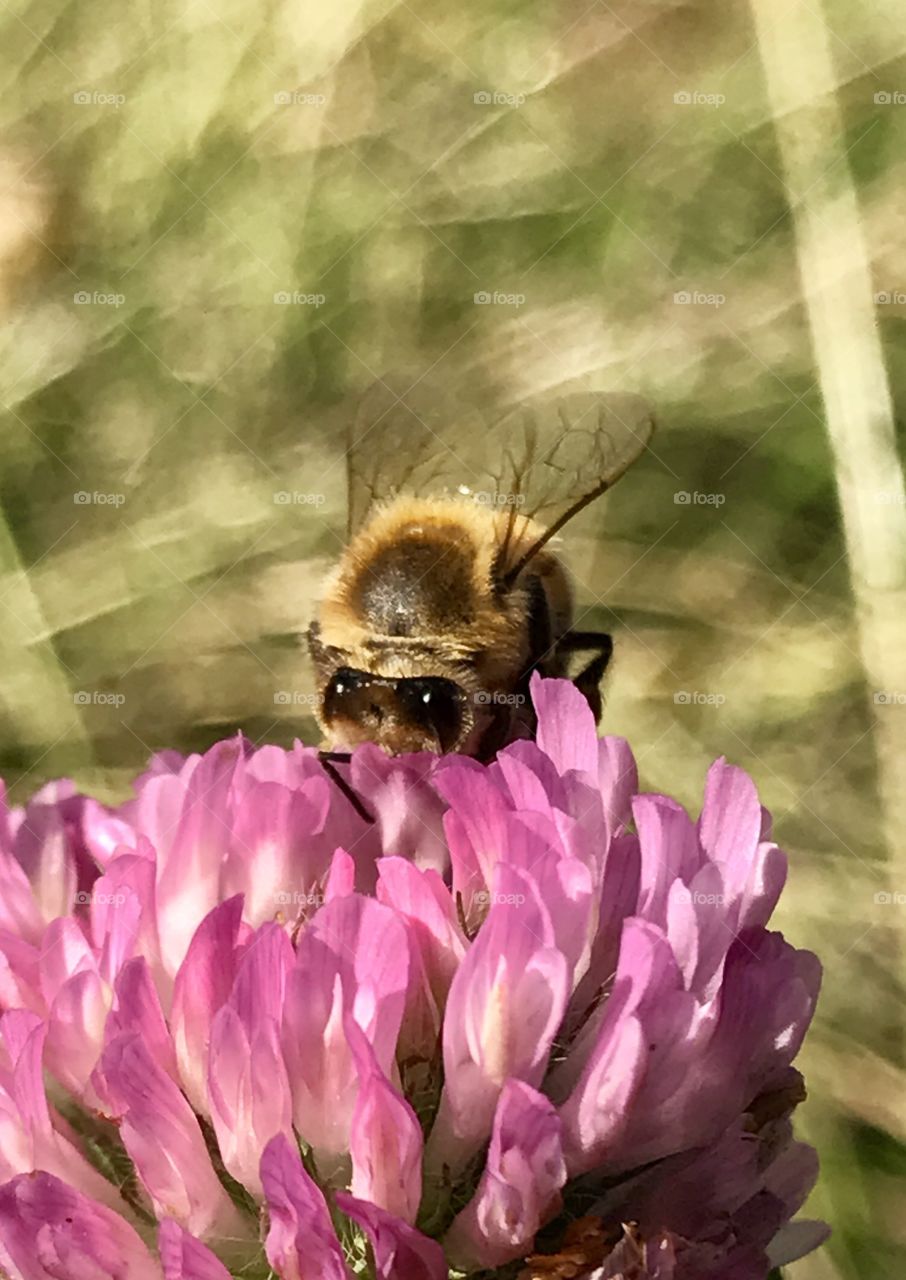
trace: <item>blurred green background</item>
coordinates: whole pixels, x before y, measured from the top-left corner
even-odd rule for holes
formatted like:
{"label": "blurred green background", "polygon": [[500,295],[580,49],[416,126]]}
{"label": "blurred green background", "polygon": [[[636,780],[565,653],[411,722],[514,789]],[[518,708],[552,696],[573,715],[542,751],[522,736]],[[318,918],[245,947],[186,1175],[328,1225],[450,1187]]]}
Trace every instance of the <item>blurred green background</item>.
{"label": "blurred green background", "polygon": [[835,1225],[831,1245],[791,1270],[796,1280],[906,1275],[906,1124],[902,984],[906,875],[896,871],[906,734],[903,625],[903,494],[890,409],[905,396],[906,278],[902,192],[906,132],[906,24],[895,2],[622,2],[295,4],[284,0],[73,5],[57,0],[12,0],[4,7],[0,155],[0,377],[4,410],[0,470],[0,765],[18,799],[52,776],[71,774],[99,796],[121,796],[152,748],[199,748],[240,727],[256,741],[314,740],[311,673],[298,639],[344,536],[343,421],[358,392],[388,368],[410,367],[456,387],[489,369],[512,398],[583,376],[601,387],[646,393],[661,419],[653,451],[563,539],[586,618],[617,636],[604,725],[633,741],[647,786],[674,793],[696,811],[707,763],[723,753],[753,773],[792,865],[779,927],[823,957],[827,985],[803,1064],[811,1089],[801,1129],[820,1148],[824,1173],[810,1208]]}

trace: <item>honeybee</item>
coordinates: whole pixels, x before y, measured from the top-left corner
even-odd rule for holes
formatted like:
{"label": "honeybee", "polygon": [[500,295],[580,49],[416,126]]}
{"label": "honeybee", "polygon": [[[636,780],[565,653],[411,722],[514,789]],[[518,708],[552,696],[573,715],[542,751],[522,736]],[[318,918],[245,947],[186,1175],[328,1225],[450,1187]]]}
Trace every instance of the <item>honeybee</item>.
{"label": "honeybee", "polygon": [[318,687],[317,719],[329,748],[347,748],[368,740],[395,754],[420,751],[459,752],[487,761],[506,743],[534,732],[534,718],[528,691],[530,674],[567,675],[574,654],[587,655],[574,680],[598,719],[601,713],[600,683],[613,651],[610,634],[573,630],[574,594],[568,572],[549,544],[573,516],[609,489],[644,451],[653,430],[652,414],[639,397],[580,391],[538,398],[492,415],[461,400],[452,408],[421,382],[405,391],[383,380],[367,392],[352,422],[347,443],[349,534],[347,548],[325,584],[319,612],[306,633]]}

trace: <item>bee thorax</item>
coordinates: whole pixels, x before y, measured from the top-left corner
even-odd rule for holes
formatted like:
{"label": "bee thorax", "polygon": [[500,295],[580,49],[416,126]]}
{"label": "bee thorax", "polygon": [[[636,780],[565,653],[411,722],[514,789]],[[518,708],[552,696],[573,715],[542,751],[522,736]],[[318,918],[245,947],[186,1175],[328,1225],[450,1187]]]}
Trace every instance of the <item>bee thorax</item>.
{"label": "bee thorax", "polygon": [[469,603],[472,594],[473,568],[471,548],[445,538],[422,533],[405,536],[379,550],[359,571],[349,593],[350,602],[370,629],[385,636],[404,637],[428,633],[437,633],[471,622]]}

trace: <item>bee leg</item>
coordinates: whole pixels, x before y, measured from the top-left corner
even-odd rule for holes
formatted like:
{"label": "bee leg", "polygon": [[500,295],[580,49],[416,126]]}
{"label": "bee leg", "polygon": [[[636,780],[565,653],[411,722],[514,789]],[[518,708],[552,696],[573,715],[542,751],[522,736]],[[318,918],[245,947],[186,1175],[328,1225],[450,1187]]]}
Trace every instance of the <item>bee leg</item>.
{"label": "bee leg", "polygon": [[347,799],[362,819],[369,823],[374,823],[374,817],[366,808],[359,797],[334,766],[334,762],[347,763],[351,760],[351,754],[342,752],[318,751],[318,759],[332,781]]}
{"label": "bee leg", "polygon": [[563,654],[592,652],[596,655],[579,672],[572,680],[586,699],[595,717],[596,722],[600,720],[602,709],[602,700],[600,684],[611,659],[613,650],[613,641],[611,636],[605,633],[568,631],[562,636],[558,645],[559,652]]}

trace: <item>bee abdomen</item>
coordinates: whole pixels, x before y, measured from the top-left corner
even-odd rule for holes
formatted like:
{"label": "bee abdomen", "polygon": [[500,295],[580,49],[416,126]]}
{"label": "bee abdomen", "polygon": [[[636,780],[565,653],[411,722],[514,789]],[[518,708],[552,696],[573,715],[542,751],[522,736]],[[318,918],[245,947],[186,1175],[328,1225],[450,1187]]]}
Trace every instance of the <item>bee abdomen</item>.
{"label": "bee abdomen", "polygon": [[472,621],[469,602],[473,594],[473,558],[469,548],[442,538],[419,534],[404,537],[374,554],[357,576],[351,591],[351,602],[370,629],[384,635],[403,637],[426,633],[435,634]]}

